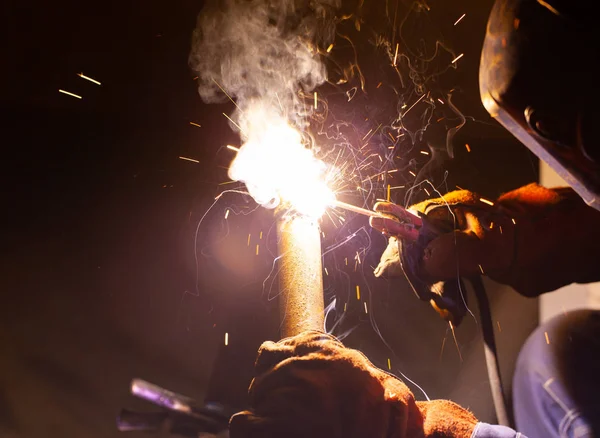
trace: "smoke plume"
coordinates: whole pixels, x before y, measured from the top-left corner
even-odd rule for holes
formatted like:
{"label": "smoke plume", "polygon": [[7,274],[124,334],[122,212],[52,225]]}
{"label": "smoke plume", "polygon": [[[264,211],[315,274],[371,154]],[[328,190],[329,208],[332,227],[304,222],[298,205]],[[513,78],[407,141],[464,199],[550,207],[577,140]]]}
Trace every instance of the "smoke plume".
{"label": "smoke plume", "polygon": [[[237,109],[232,117],[235,123],[231,129],[238,130],[243,143],[256,146],[264,142],[264,138],[270,135],[266,132],[273,126],[289,125],[295,129],[303,130],[313,107],[304,97],[326,80],[326,70],[320,55],[333,42],[335,34],[335,12],[341,0],[209,0],[198,17],[197,26],[193,34],[192,49],[189,59],[190,65],[198,74],[198,88],[201,98],[208,103],[224,102],[229,97],[235,101]],[[251,176],[240,170],[248,166],[237,166],[231,167],[230,178],[244,181],[257,201],[263,203],[274,193],[252,193],[256,188]],[[262,169],[261,176],[262,180],[268,179],[269,169]],[[255,155],[239,153],[238,157]],[[259,166],[261,162],[254,162],[251,167]]]}

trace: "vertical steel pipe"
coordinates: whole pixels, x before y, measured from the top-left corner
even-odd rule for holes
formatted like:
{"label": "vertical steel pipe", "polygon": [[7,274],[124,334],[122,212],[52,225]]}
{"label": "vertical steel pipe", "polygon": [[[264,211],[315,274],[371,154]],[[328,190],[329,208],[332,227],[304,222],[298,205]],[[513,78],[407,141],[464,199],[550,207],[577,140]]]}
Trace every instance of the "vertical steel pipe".
{"label": "vertical steel pipe", "polygon": [[279,217],[278,222],[278,249],[280,258],[279,281],[279,287],[280,329],[282,338],[293,336],[307,330],[323,330],[324,322],[324,309],[321,244],[320,231],[317,221],[301,216],[291,218]]}

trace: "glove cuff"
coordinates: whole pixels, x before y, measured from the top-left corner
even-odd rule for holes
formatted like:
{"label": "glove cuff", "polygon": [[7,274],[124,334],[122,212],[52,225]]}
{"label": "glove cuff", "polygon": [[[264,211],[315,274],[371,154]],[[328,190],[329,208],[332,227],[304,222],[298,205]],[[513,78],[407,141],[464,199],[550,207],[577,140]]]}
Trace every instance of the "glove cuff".
{"label": "glove cuff", "polygon": [[434,400],[416,403],[423,417],[423,430],[425,438],[471,438],[474,430],[478,422],[477,418],[469,411],[449,400]]}

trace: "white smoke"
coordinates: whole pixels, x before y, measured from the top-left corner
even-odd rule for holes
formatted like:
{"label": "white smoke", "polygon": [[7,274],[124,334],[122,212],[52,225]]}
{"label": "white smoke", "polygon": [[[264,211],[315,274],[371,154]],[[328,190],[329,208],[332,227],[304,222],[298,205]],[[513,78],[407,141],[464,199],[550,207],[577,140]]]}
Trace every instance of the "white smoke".
{"label": "white smoke", "polygon": [[[199,16],[193,38],[190,65],[198,74],[199,94],[206,103],[224,102],[229,97],[235,101],[237,108],[232,118],[237,126],[232,125],[232,129],[238,130],[243,143],[255,145],[263,143],[271,126],[289,125],[293,129],[305,129],[312,105],[306,103],[301,94],[307,95],[326,80],[326,70],[320,55],[333,42],[335,34],[335,12],[340,5],[340,0],[209,0]],[[269,169],[263,167],[260,172],[251,172],[246,168],[259,165],[259,160],[249,163],[232,165],[230,175],[232,179],[244,181],[258,203],[264,203],[279,187],[271,187],[268,191],[257,192],[257,185],[269,178]],[[256,154],[243,154],[244,145],[237,157],[256,156]],[[261,181],[250,181],[258,173]]]}

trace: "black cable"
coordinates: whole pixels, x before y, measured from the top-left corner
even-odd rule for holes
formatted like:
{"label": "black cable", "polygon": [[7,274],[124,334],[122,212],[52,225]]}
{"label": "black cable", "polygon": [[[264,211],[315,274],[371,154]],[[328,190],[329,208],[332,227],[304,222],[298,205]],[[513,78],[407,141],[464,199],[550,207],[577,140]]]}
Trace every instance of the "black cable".
{"label": "black cable", "polygon": [[491,312],[489,302],[483,282],[480,276],[469,279],[472,285],[478,302],[481,328],[484,344],[485,357],[490,387],[498,424],[505,426],[512,427],[509,417],[504,394],[503,386],[501,378]]}

